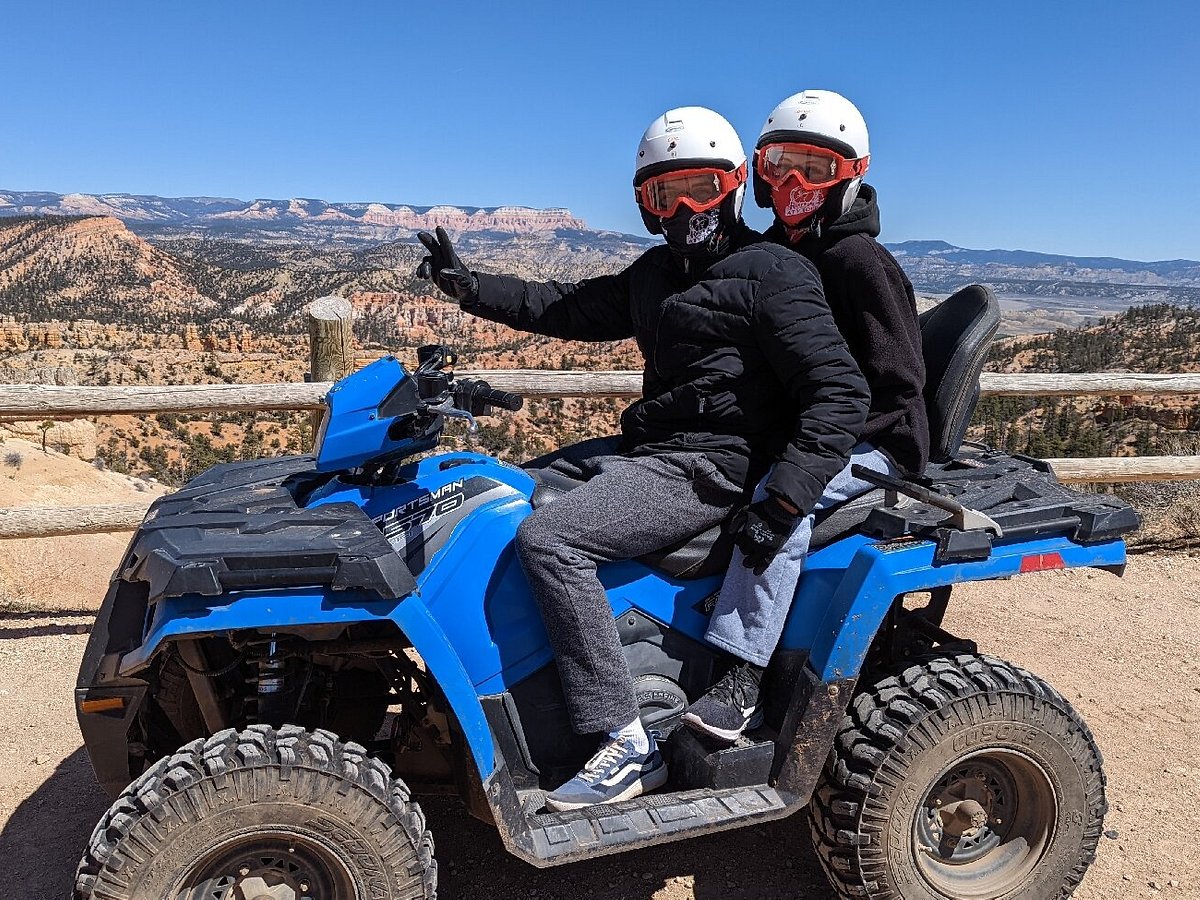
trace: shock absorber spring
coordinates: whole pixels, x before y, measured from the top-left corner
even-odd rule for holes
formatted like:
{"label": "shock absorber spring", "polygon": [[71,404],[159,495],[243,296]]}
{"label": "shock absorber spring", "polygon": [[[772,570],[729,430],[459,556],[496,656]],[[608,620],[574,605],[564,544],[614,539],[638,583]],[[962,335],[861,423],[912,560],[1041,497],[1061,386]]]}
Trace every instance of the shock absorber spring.
{"label": "shock absorber spring", "polygon": [[286,660],[278,654],[278,646],[276,640],[272,639],[266,645],[266,652],[257,659],[256,676],[252,679],[255,683],[257,706],[255,719],[259,722],[277,726],[282,725],[287,714],[285,699],[286,680],[285,675]]}

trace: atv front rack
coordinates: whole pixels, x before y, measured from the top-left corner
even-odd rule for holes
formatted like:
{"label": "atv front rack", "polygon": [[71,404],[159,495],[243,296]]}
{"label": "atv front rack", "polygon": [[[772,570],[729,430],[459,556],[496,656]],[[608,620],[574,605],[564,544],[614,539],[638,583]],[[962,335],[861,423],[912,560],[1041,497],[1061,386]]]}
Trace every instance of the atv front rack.
{"label": "atv front rack", "polygon": [[988,558],[995,542],[1063,534],[1082,544],[1109,541],[1138,529],[1141,519],[1127,503],[1110,495],[1082,493],[1058,483],[1049,464],[1032,458],[981,448],[964,450],[951,462],[931,465],[923,476],[907,479],[892,478],[855,465],[853,475],[886,491],[883,504],[872,509],[860,529],[864,534],[884,540],[895,540],[910,536],[934,540],[938,548],[934,561],[938,563]]}
{"label": "atv front rack", "polygon": [[123,581],[148,583],[150,601],[190,594],[217,596],[233,590],[301,586],[324,586],[338,591],[360,589],[374,592],[384,599],[399,599],[416,588],[413,576],[374,523],[353,503],[334,503],[305,508],[298,500],[328,477],[313,472],[313,457],[300,456],[218,465],[189,482],[181,490],[156,501],[135,536],[119,574]]}

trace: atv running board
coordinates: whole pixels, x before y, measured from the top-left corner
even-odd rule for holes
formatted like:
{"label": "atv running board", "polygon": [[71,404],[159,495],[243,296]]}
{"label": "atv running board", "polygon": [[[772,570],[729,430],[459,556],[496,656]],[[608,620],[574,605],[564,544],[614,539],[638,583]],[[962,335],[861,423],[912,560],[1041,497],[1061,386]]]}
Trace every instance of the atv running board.
{"label": "atv running board", "polygon": [[[825,682],[807,665],[808,652],[782,651],[777,661],[780,667],[773,677],[795,685],[785,703],[773,711],[768,703],[767,718],[782,717],[782,727],[775,733],[768,724],[757,733],[764,739],[749,741],[741,748],[750,755],[730,765],[747,780],[761,778],[765,782],[722,787],[688,786],[686,782],[710,764],[719,769],[730,761],[713,762],[722,753],[683,727],[668,739],[665,748],[674,777],[684,777],[677,790],[644,795],[627,801],[563,812],[543,811],[543,791],[515,791],[512,774],[503,760],[483,784],[486,804],[508,850],[536,866],[546,867],[781,819],[797,812],[808,804],[857,683],[856,677]],[[720,783],[734,772],[724,769],[724,776],[717,774],[712,783]],[[771,748],[765,767],[759,750]]]}
{"label": "atv running board", "polygon": [[[785,817],[798,809],[795,797],[766,785],[721,790],[697,789],[672,793],[644,795],[633,800],[569,811],[529,814],[519,807],[496,822],[509,849],[537,867],[546,867],[631,850]],[[507,792],[500,786],[507,772],[502,768],[490,778],[486,789],[493,810],[500,809]]]}

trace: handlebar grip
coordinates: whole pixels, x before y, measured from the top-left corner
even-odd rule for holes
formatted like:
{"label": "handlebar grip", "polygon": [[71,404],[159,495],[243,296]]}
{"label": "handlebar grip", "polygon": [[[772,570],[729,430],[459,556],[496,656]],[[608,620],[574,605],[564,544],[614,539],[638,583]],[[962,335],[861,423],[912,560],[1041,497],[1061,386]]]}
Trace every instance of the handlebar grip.
{"label": "handlebar grip", "polygon": [[456,406],[470,412],[474,415],[489,415],[489,408],[497,408],[516,411],[522,408],[525,399],[517,394],[494,389],[485,381],[473,379],[459,379],[455,384]]}
{"label": "handlebar grip", "polygon": [[483,393],[484,403],[511,411],[518,411],[523,407],[524,399],[521,395],[488,387]]}

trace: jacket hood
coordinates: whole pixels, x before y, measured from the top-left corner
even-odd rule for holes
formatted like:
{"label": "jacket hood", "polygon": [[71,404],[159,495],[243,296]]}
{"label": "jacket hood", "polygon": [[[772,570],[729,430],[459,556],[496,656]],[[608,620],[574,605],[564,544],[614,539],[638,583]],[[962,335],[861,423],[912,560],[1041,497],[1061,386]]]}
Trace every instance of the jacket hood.
{"label": "jacket hood", "polygon": [[862,183],[859,194],[850,210],[825,228],[823,232],[831,238],[839,239],[854,234],[865,234],[874,238],[880,234],[880,219],[876,191],[870,184]]}

